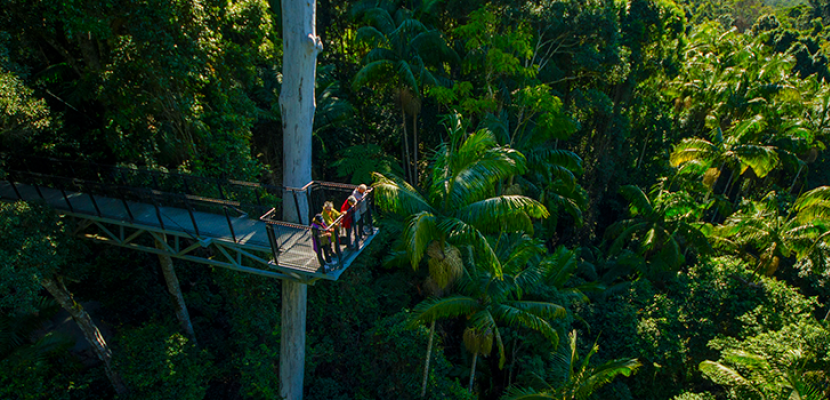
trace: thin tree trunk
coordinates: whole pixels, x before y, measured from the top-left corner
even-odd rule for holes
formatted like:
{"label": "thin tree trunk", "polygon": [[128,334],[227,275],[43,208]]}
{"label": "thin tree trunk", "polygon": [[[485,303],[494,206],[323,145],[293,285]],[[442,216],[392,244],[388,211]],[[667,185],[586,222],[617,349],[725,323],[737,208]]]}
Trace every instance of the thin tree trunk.
{"label": "thin tree trunk", "polygon": [[417,117],[418,113],[413,113],[413,132],[414,136],[413,151],[414,166],[413,171],[413,176],[414,186],[418,187],[419,181],[418,154],[419,147],[417,129]]}
{"label": "thin tree trunk", "polygon": [[639,169],[643,160],[646,148],[650,138],[650,136],[646,136],[639,158],[638,157],[637,168]]}
{"label": "thin tree trunk", "polygon": [[478,352],[474,353],[471,370],[471,374],[469,384],[468,393],[472,393],[475,375],[477,358]]}
{"label": "thin tree trunk", "polygon": [[[728,191],[730,190],[734,175],[734,170],[733,172],[730,168],[730,175],[727,182],[726,186],[723,193],[722,194],[728,199]],[[719,213],[716,207],[715,209],[710,220],[711,223],[714,223],[714,221]]]}
{"label": "thin tree trunk", "polygon": [[403,105],[401,105],[402,120],[403,136],[403,142],[404,156],[403,165],[407,181],[413,182],[411,172],[410,159],[410,155],[409,151],[407,130],[406,123],[406,118],[405,111]]}
{"label": "thin tree trunk", "polygon": [[[181,290],[174,267],[172,259],[169,255],[163,254],[158,254],[161,268],[164,276],[168,291],[172,298],[176,315],[182,329],[195,345],[198,345],[194,330],[193,329],[188,310],[184,299]],[[164,246],[156,239],[155,244],[157,249],[163,250]]]}
{"label": "thin tree trunk", "polygon": [[788,191],[788,193],[792,193],[792,191],[799,177],[801,172],[804,165],[805,164],[800,164],[797,174],[793,180],[793,181]]}
{"label": "thin tree trunk", "polygon": [[56,277],[42,279],[41,284],[71,316],[92,348],[97,357],[101,360],[104,365],[105,373],[119,396],[126,395],[129,391],[112,365],[112,353],[106,342],[97,327],[88,314],[79,303],[75,302],[71,294],[60,279]]}
{"label": "thin tree trunk", "polygon": [[433,346],[433,342],[435,326],[435,320],[433,320],[430,326],[429,337],[424,368],[423,372],[422,387],[421,398],[425,397],[426,392],[429,369],[432,348]]}

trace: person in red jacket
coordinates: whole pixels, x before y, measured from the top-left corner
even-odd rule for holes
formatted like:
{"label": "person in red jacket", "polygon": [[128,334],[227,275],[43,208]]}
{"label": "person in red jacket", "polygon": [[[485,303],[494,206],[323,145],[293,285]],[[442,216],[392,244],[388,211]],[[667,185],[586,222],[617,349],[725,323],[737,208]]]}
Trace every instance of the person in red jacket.
{"label": "person in red jacket", "polygon": [[[356,210],[355,205],[357,201],[354,196],[349,196],[342,205],[340,210],[342,215],[341,224],[346,231],[346,245],[353,249],[357,248],[358,235],[359,235],[356,224],[354,222]],[[354,232],[354,244],[351,240],[353,230]]]}

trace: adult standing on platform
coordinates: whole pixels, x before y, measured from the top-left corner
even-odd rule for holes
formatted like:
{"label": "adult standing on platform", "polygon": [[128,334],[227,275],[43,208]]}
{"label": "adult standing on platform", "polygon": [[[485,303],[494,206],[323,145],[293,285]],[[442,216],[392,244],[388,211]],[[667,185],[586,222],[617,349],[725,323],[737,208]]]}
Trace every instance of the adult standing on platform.
{"label": "adult standing on platform", "polygon": [[365,184],[361,184],[352,192],[352,196],[358,201],[356,219],[357,217],[360,224],[360,232],[367,234],[371,234],[371,230],[370,226],[374,226],[371,222],[371,207],[368,206],[368,201],[363,201],[368,191],[370,191]]}
{"label": "adult standing on platform", "polygon": [[[349,196],[344,202],[341,207],[341,214],[343,214],[343,218],[341,220],[341,224],[346,232],[346,245],[352,249],[356,249],[359,236],[356,223],[355,219],[354,221],[356,209],[355,205],[357,201],[354,196]],[[352,232],[354,229],[354,242],[352,242]]]}

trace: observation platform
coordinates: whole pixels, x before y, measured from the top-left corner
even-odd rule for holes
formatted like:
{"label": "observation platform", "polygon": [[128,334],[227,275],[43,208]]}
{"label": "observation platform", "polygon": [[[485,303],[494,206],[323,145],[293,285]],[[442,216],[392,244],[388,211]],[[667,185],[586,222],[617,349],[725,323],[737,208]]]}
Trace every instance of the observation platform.
{"label": "observation platform", "polygon": [[[318,280],[337,280],[378,232],[364,212],[351,215],[362,234],[352,248],[341,242],[339,235],[334,235],[333,262],[328,268],[320,264],[313,245],[314,233],[308,224],[312,216],[320,211],[325,201],[332,201],[337,209],[352,192],[356,186],[322,182],[312,182],[302,188],[284,188],[247,182],[205,178],[186,175],[51,159],[11,159],[7,156],[5,168],[7,175],[0,183],[0,201],[41,201],[56,209],[60,214],[78,219],[76,234],[81,237],[109,244],[263,276],[312,284]],[[285,203],[303,224],[286,223],[273,217],[281,215]],[[370,210],[372,199],[371,190],[358,205],[357,209]]]}

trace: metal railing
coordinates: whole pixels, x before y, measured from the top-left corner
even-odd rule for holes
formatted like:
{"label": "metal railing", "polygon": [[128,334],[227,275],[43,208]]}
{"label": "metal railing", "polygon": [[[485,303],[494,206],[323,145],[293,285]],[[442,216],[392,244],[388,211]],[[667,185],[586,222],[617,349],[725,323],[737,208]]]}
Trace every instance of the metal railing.
{"label": "metal railing", "polygon": [[[324,203],[330,200],[336,209],[341,210],[337,205],[342,205],[358,186],[352,185],[314,181],[304,187],[297,189],[287,189],[298,204],[299,209],[299,199],[304,195],[308,205],[308,221],[312,220],[313,216],[322,211]],[[282,244],[277,242],[278,235],[276,230],[282,227],[306,231],[314,242],[318,259],[323,258],[320,253],[323,247],[320,242],[320,233],[316,229],[309,225],[284,222],[278,210],[274,208],[262,215],[259,219],[265,223],[275,262],[280,259],[280,250]],[[370,189],[365,195],[353,208],[350,213],[343,213],[333,221],[328,228],[333,229],[331,239],[334,247],[333,251],[336,257],[336,265],[343,265],[344,255],[342,250],[343,244],[340,237],[339,228],[346,218],[354,218],[356,209],[363,207],[370,210],[373,206],[373,197]],[[370,216],[372,212],[365,212],[356,219],[351,221],[352,226],[365,225],[373,232],[374,226]],[[364,232],[356,232],[350,244],[358,245],[358,235]]]}
{"label": "metal railing", "polygon": [[[306,232],[312,241],[320,241],[319,237],[308,224],[327,200],[333,202],[336,210],[357,187],[353,185],[314,181],[301,188],[289,188],[225,179],[208,178],[183,174],[47,158],[14,156],[0,154],[9,183],[18,199],[27,200],[52,198],[54,204],[73,213],[93,215],[109,219],[136,222],[139,215],[154,214],[155,218],[143,218],[140,223],[154,225],[162,229],[172,229],[194,235],[194,239],[201,237],[205,227],[197,212],[223,215],[233,242],[237,244],[240,234],[234,230],[233,219],[241,216],[265,222],[267,237],[275,263],[279,265],[282,248],[279,238],[288,232]],[[296,210],[306,209],[298,224],[281,221],[284,201],[290,201]],[[187,211],[189,223],[177,222],[164,214],[165,206]],[[331,235],[337,262],[342,266],[344,259],[339,231]],[[369,210],[374,206],[370,189],[358,205]],[[361,222],[373,230],[372,220],[365,214],[353,224]],[[350,215],[342,215],[331,225],[338,226]],[[26,184],[28,193],[22,193],[17,184]]]}
{"label": "metal railing", "polygon": [[[283,189],[275,186],[230,180],[209,178],[173,173],[103,165],[92,163],[32,157],[6,157],[6,171],[9,181],[19,199],[24,199],[15,183],[23,183],[33,186],[39,197],[45,200],[42,188],[49,188],[59,190],[69,212],[78,211],[67,193],[81,193],[87,196],[94,210],[84,210],[85,213],[135,222],[136,208],[143,204],[152,205],[156,216],[155,225],[165,230],[170,223],[162,217],[161,207],[176,207],[187,211],[191,222],[190,226],[177,225],[177,229],[201,236],[199,222],[193,213],[200,212],[224,215],[233,241],[238,242],[231,218],[250,215],[254,219],[268,210],[280,208]],[[115,198],[122,204],[120,209],[99,207],[99,202]]]}

